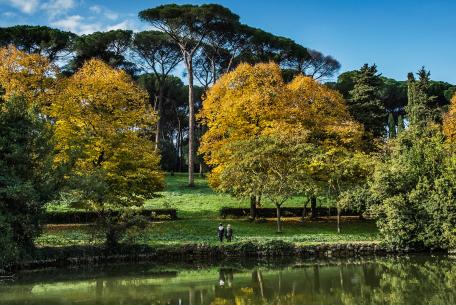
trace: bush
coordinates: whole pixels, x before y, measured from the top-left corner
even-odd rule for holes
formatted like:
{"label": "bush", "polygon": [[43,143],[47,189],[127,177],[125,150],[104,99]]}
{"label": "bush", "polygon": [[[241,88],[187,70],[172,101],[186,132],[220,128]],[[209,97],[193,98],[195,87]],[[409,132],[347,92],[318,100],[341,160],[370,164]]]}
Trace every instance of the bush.
{"label": "bush", "polygon": [[456,246],[456,206],[455,202],[456,194],[456,157],[453,152],[453,148],[444,142],[444,138],[438,127],[428,127],[424,129],[410,129],[404,132],[395,140],[390,143],[390,153],[384,162],[379,162],[369,184],[370,199],[372,203],[370,210],[376,217],[379,230],[385,241],[392,246],[403,248],[434,248],[445,249]]}
{"label": "bush", "polygon": [[0,270],[4,266],[10,263],[14,262],[15,258],[18,254],[17,244],[14,242],[13,234],[12,230],[10,226],[11,221],[7,215],[3,215],[0,211]]}
{"label": "bush", "polygon": [[44,209],[44,205],[55,192],[55,181],[58,176],[52,164],[53,158],[53,146],[51,140],[52,133],[49,124],[36,109],[28,105],[23,98],[13,98],[8,101],[0,101],[0,221],[2,257],[6,260],[12,254],[22,256],[29,253],[34,248],[33,241],[41,231],[40,220]]}
{"label": "bush", "polygon": [[[99,216],[97,212],[93,211],[79,210],[72,210],[68,211],[54,211],[45,213],[43,220],[44,223],[51,224],[63,224],[86,223],[91,223],[96,222]],[[141,215],[147,219],[145,220],[173,220],[177,219],[177,209],[142,209],[137,212]],[[114,217],[120,212],[113,211]]]}

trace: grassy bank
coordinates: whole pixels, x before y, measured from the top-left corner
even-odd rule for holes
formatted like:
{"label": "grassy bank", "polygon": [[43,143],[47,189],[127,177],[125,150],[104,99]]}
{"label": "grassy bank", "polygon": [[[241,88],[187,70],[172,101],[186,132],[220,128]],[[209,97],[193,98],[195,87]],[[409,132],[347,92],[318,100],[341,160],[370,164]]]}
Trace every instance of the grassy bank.
{"label": "grassy bank", "polygon": [[[146,230],[138,233],[132,241],[138,244],[144,244],[152,246],[169,245],[178,245],[194,243],[202,243],[212,245],[218,244],[216,237],[216,227],[220,222],[232,225],[235,235],[235,242],[243,242],[250,241],[265,242],[273,240],[281,240],[298,244],[361,242],[372,242],[378,239],[377,230],[374,223],[352,219],[345,219],[342,225],[342,232],[337,235],[335,219],[325,219],[318,221],[308,221],[303,223],[297,218],[284,218],[284,233],[277,235],[275,219],[268,219],[253,223],[244,219],[219,219],[219,209],[224,206],[239,207],[248,207],[248,201],[235,199],[225,194],[217,194],[209,188],[205,179],[197,177],[195,188],[186,187],[186,174],[178,174],[174,176],[168,175],[166,179],[166,189],[160,193],[160,198],[153,199],[146,202],[146,207],[155,208],[174,208],[178,210],[179,220],[151,223]],[[36,242],[38,246],[95,245],[102,243],[103,236],[89,225],[50,225],[45,228],[44,233]],[[302,206],[305,198],[295,198],[284,205],[288,206]],[[52,206],[52,210],[69,208],[64,206]],[[272,207],[270,202],[264,199],[263,206]],[[319,203],[324,207],[326,202],[323,198]]]}

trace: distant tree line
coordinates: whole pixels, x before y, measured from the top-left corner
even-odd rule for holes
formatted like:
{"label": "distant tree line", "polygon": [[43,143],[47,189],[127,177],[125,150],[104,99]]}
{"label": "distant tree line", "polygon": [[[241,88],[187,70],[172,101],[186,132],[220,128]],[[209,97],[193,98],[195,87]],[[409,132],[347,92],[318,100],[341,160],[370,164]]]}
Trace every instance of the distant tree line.
{"label": "distant tree line", "polygon": [[[410,109],[406,107],[410,102],[411,95],[410,88],[416,81],[413,73],[409,73],[406,80],[400,81],[385,77],[378,73],[377,66],[365,64],[359,70],[355,70],[342,73],[338,76],[337,81],[325,83],[330,87],[337,90],[342,93],[348,104],[349,110],[353,117],[363,124],[368,131],[376,138],[393,138],[410,122]],[[432,109],[434,118],[441,122],[443,115],[447,110],[452,97],[456,91],[456,85],[441,81],[435,81],[430,79],[430,72],[425,70],[423,66],[417,73],[418,82],[426,82],[429,99],[427,106]]]}

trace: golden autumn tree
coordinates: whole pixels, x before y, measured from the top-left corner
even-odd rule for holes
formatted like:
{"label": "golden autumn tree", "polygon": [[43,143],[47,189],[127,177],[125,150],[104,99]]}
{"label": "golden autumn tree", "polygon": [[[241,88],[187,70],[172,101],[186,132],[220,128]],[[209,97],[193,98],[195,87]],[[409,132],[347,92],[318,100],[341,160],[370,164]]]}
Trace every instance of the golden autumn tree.
{"label": "golden autumn tree", "polygon": [[45,106],[49,106],[55,93],[56,79],[58,72],[58,68],[45,57],[38,54],[28,54],[12,46],[0,49],[0,91],[6,101],[15,96],[24,98],[28,103],[32,103],[41,108]]}
{"label": "golden autumn tree", "polygon": [[447,138],[450,142],[455,142],[456,138],[456,96],[455,94],[451,100],[451,103],[450,108],[448,112],[444,117],[443,126],[443,130]]}
{"label": "golden autumn tree", "polygon": [[99,214],[100,223],[106,230],[107,245],[111,247],[116,245],[121,233],[129,224],[131,217],[127,217],[122,213],[111,213],[115,210],[125,211],[132,210],[127,208],[141,206],[146,198],[154,197],[156,191],[163,189],[163,174],[159,167],[159,158],[152,143],[146,136],[149,130],[152,130],[157,118],[155,113],[148,106],[146,93],[136,86],[131,79],[124,71],[112,68],[98,60],[90,60],[75,74],[63,82],[60,94],[51,108],[51,114],[55,119],[55,135],[58,153],[57,162],[70,165],[71,173],[67,178],[69,189],[78,203]]}
{"label": "golden autumn tree", "polygon": [[353,153],[360,149],[363,132],[362,126],[350,117],[343,96],[308,77],[298,76],[288,85],[283,81],[280,68],[274,63],[252,65],[242,64],[234,71],[223,76],[208,92],[199,117],[209,130],[203,136],[200,149],[208,165],[212,167],[210,182],[214,188],[242,196],[266,196],[277,205],[278,231],[280,231],[280,207],[287,198],[297,194],[307,194],[316,192],[322,184],[331,185],[335,183],[331,168],[343,163],[348,153]]}

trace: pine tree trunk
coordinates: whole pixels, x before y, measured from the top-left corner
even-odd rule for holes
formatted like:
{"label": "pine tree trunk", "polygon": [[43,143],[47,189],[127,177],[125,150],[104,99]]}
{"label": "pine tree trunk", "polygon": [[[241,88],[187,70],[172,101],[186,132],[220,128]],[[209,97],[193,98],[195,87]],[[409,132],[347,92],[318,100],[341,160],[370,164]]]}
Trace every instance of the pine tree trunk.
{"label": "pine tree trunk", "polygon": [[317,217],[317,198],[314,196],[313,195],[310,199],[311,203],[311,219],[316,219]]}
{"label": "pine tree trunk", "polygon": [[160,88],[159,89],[158,101],[157,110],[158,117],[156,125],[155,145],[155,150],[158,150],[159,142],[160,142],[162,129],[161,128],[162,123],[163,103],[164,92],[163,91],[163,83],[159,84]]}
{"label": "pine tree trunk", "polygon": [[281,216],[281,207],[280,205],[276,205],[277,221],[277,233],[282,233]]}
{"label": "pine tree trunk", "polygon": [[179,127],[178,142],[179,160],[178,168],[178,172],[182,172],[183,170],[183,147],[182,142],[183,144],[182,128],[179,122]]}
{"label": "pine tree trunk", "polygon": [[307,205],[309,201],[309,199],[307,199],[307,200],[303,205],[302,220],[303,223],[304,221],[307,216]]}
{"label": "pine tree trunk", "polygon": [[255,220],[257,215],[256,203],[257,201],[255,196],[251,196],[250,199],[250,220]]}
{"label": "pine tree trunk", "polygon": [[341,212],[339,206],[337,206],[337,232],[340,233],[340,216]]}
{"label": "pine tree trunk", "polygon": [[188,81],[189,115],[189,125],[188,138],[189,142],[188,147],[189,147],[188,154],[188,186],[193,188],[194,184],[194,169],[195,149],[194,145],[195,145],[194,137],[195,127],[194,99],[193,82],[193,73],[192,58],[191,54],[186,56],[186,61],[188,76]]}
{"label": "pine tree trunk", "polygon": [[204,177],[203,162],[200,162],[199,165],[199,175],[202,179]]}

